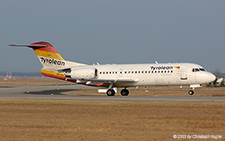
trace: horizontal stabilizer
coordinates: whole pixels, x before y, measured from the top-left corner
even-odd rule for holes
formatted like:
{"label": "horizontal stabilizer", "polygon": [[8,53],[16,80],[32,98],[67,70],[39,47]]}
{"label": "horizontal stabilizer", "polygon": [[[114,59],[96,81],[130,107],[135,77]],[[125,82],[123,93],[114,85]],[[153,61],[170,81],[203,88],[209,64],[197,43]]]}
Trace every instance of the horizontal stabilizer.
{"label": "horizontal stabilizer", "polygon": [[12,45],[8,45],[10,46],[23,47],[37,48],[46,47],[48,45],[20,45],[10,44]]}

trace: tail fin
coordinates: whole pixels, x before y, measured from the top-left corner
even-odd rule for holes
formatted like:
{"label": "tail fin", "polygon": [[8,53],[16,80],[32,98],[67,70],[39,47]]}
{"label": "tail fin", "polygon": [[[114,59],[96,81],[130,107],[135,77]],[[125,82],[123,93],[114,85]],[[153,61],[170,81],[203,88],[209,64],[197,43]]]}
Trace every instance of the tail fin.
{"label": "tail fin", "polygon": [[43,66],[43,68],[65,68],[71,66],[80,66],[85,64],[83,64],[67,61],[65,61],[62,57],[55,49],[50,43],[46,42],[34,42],[36,43],[32,43],[29,45],[11,45],[9,46],[14,46],[29,47],[33,49],[39,60]]}
{"label": "tail fin", "polygon": [[[48,67],[53,68],[51,67],[58,68],[64,67],[66,66],[66,62],[65,61],[62,57],[55,49],[50,43],[44,42],[35,42],[37,43],[32,43],[31,46],[35,46],[33,47],[32,48],[40,61],[44,68],[50,68]],[[35,47],[37,45],[45,45],[45,47]]]}

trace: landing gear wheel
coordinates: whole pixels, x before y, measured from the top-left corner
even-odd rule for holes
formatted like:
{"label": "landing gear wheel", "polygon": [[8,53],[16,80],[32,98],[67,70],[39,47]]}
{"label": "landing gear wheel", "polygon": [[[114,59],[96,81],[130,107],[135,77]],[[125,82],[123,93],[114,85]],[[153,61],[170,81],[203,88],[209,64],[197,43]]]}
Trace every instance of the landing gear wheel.
{"label": "landing gear wheel", "polygon": [[108,97],[109,96],[114,96],[115,95],[115,91],[112,89],[108,89],[106,93]]}
{"label": "landing gear wheel", "polygon": [[128,96],[129,94],[129,90],[125,89],[122,89],[121,91],[121,95],[124,96]]}
{"label": "landing gear wheel", "polygon": [[192,91],[191,89],[188,93],[189,95],[193,95],[194,93],[193,89]]}

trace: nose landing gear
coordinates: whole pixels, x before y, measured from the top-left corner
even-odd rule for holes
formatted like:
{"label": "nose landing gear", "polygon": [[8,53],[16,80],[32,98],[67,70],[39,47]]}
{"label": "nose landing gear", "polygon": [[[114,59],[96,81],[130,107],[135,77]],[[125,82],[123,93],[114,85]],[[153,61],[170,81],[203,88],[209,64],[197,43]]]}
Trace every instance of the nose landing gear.
{"label": "nose landing gear", "polygon": [[194,93],[193,89],[192,91],[191,89],[188,93],[189,95],[193,95]]}
{"label": "nose landing gear", "polygon": [[189,95],[193,95],[194,93],[194,89],[199,87],[203,87],[202,86],[201,84],[193,84],[195,85],[190,85],[190,88],[193,89],[188,92]]}

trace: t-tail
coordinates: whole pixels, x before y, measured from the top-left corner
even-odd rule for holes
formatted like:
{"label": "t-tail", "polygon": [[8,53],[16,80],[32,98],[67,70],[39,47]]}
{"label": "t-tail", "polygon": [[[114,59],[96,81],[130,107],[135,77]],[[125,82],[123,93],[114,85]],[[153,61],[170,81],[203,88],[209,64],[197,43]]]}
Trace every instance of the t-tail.
{"label": "t-tail", "polygon": [[[50,43],[46,42],[34,42],[36,43],[32,43],[29,45],[9,45],[11,46],[24,47],[28,47],[33,49],[43,67],[41,71],[43,75],[50,76],[48,77],[53,77],[61,79],[64,79],[64,74],[60,74],[60,71],[58,70],[61,70],[73,67],[84,66],[85,64],[78,63],[64,60],[63,58],[55,49]],[[58,76],[59,74],[59,78]]]}

